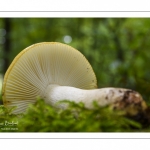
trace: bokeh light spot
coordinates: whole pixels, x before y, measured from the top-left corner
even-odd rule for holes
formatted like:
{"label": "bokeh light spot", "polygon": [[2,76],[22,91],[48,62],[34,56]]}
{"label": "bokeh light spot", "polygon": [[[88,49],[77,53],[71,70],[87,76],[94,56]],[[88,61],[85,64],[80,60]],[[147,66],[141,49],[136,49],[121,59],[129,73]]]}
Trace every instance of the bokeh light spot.
{"label": "bokeh light spot", "polygon": [[68,35],[65,35],[63,38],[64,42],[67,43],[71,43],[72,39],[72,37]]}

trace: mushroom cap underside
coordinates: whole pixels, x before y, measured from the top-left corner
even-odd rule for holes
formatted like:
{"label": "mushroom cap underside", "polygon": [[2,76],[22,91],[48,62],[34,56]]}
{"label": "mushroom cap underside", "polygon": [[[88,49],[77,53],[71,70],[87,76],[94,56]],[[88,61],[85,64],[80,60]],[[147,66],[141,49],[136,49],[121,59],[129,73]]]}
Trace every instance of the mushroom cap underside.
{"label": "mushroom cap underside", "polygon": [[18,113],[26,110],[27,106],[31,103],[35,103],[37,96],[44,98],[45,91],[49,84],[56,84],[62,86],[70,86],[83,89],[92,89],[97,87],[97,82],[95,74],[91,66],[85,57],[77,50],[68,45],[56,42],[41,42],[43,43],[38,43],[30,46],[25,49],[18,54],[14,59],[7,71],[4,77],[2,92],[2,96],[3,100],[5,106],[17,106],[17,108],[14,112]]}

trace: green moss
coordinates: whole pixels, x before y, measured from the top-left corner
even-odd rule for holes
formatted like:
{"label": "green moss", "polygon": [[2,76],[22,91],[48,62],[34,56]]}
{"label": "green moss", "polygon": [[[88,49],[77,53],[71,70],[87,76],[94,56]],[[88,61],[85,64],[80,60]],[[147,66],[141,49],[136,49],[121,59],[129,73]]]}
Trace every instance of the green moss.
{"label": "green moss", "polygon": [[65,110],[54,108],[52,106],[45,104],[44,100],[38,99],[37,102],[29,107],[26,114],[13,115],[11,114],[12,110],[9,110],[2,106],[0,108],[0,131],[3,132],[124,132],[135,131],[133,128],[136,128],[136,132],[137,130],[141,131],[141,125],[138,123],[132,120],[126,118],[123,111],[114,111],[109,107],[105,107],[101,108],[96,105],[96,103],[94,103],[94,109],[90,110],[86,108],[85,108],[83,103],[78,103],[78,104],[73,102],[63,101],[63,103],[68,103],[69,107]]}

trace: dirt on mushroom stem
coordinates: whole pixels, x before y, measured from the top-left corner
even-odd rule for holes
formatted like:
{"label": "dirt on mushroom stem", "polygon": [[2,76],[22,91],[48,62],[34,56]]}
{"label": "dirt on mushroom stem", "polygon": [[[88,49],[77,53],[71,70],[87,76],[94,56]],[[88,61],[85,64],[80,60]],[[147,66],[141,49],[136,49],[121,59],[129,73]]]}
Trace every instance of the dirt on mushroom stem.
{"label": "dirt on mushroom stem", "polygon": [[122,100],[121,101],[117,101],[112,104],[111,105],[112,109],[115,110],[124,110],[125,112],[125,116],[128,118],[140,123],[141,124],[143,128],[148,127],[150,124],[150,106],[147,106],[146,102],[144,101],[142,97],[138,92],[131,90],[127,90],[124,94],[124,96]]}

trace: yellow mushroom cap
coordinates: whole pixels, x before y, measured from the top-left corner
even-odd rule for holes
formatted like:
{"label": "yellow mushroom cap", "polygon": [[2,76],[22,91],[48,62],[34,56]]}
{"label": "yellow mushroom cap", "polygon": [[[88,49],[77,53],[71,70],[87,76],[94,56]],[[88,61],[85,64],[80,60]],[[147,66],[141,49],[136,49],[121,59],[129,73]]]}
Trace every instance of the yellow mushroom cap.
{"label": "yellow mushroom cap", "polygon": [[85,57],[77,50],[65,44],[54,42],[41,42],[43,43],[38,43],[28,47],[19,53],[14,59],[7,71],[4,77],[3,85],[2,90],[2,96],[5,107],[12,106],[18,106],[14,113],[19,113],[25,111],[28,106],[28,104],[35,103],[37,96],[44,98],[45,96],[45,91],[49,84],[56,84],[62,86],[70,86],[82,89],[92,89],[97,87],[97,82],[95,74],[91,66]]}

